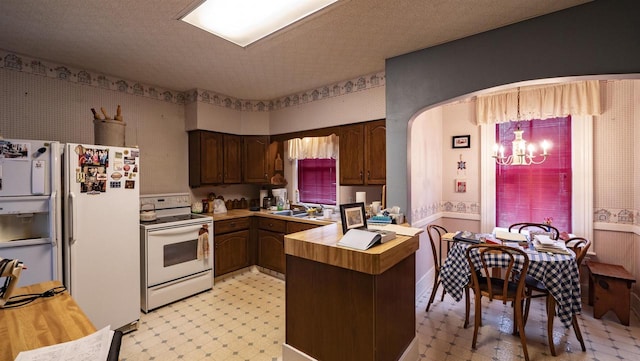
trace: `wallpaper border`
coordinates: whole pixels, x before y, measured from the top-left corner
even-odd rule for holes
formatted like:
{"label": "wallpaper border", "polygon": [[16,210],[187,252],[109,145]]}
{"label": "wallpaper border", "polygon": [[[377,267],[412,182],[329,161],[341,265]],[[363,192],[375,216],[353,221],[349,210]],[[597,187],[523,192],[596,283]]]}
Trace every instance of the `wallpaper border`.
{"label": "wallpaper border", "polygon": [[[412,220],[419,221],[439,213],[458,214],[463,218],[469,218],[469,216],[479,216],[480,212],[480,202],[451,201],[442,201],[433,203],[417,208],[411,210]],[[594,210],[593,217],[594,223],[614,225],[640,226],[640,210],[617,208],[598,208]]]}
{"label": "wallpaper border", "polygon": [[386,85],[386,77],[384,71],[369,74],[304,91],[271,100],[246,100],[236,98],[205,89],[194,89],[182,92],[146,84],[133,80],[125,79],[101,73],[59,64],[5,50],[0,48],[0,68],[66,81],[88,86],[125,93],[178,104],[185,104],[197,101],[239,111],[257,112],[278,110],[370,89]]}

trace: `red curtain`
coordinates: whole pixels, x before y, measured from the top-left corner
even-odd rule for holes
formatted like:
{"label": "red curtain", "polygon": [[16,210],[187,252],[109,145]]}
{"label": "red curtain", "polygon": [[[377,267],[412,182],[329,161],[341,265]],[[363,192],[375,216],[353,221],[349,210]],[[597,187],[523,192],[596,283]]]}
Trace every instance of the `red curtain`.
{"label": "red curtain", "polygon": [[298,161],[298,185],[300,196],[300,201],[307,203],[314,203],[332,205],[336,205],[336,163],[335,159],[303,159]]}
{"label": "red curtain", "polygon": [[503,123],[496,125],[496,140],[505,147],[505,155],[510,154],[511,142],[514,138],[514,132],[519,124],[527,143],[533,142],[538,147],[534,154],[542,152],[538,143],[545,139],[553,144],[549,151],[549,155],[544,163],[538,165],[524,166],[506,166],[496,165],[496,213],[497,227],[507,227],[511,224],[519,222],[527,222],[542,223],[548,218],[552,218],[552,225],[562,231],[571,232],[571,225],[572,209],[571,205],[572,181],[571,154],[571,116],[559,118]]}

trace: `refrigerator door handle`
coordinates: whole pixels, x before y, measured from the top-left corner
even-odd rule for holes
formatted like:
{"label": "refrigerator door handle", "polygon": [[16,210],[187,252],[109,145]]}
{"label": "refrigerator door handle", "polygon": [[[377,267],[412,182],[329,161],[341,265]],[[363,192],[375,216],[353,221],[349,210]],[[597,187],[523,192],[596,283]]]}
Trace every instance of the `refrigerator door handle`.
{"label": "refrigerator door handle", "polygon": [[[49,217],[55,217],[57,214],[56,204],[57,192],[52,190],[50,197],[49,204]],[[51,242],[54,247],[56,246],[58,241],[57,236],[56,221],[49,221],[49,230],[50,234]]]}
{"label": "refrigerator door handle", "polygon": [[75,193],[71,192],[69,194],[69,207],[68,211],[70,215],[69,219],[71,223],[70,228],[69,244],[74,244],[76,241],[75,236],[76,238],[77,232],[77,223],[75,207],[75,200],[76,198]]}

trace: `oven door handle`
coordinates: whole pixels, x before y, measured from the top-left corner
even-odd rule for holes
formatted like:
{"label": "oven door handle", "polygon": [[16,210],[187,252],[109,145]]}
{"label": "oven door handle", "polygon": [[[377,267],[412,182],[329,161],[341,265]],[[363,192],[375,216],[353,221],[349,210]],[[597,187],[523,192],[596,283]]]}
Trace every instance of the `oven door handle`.
{"label": "oven door handle", "polygon": [[171,236],[179,234],[184,234],[198,231],[202,228],[202,224],[198,225],[182,226],[170,229],[156,230],[150,230],[149,233],[155,236]]}

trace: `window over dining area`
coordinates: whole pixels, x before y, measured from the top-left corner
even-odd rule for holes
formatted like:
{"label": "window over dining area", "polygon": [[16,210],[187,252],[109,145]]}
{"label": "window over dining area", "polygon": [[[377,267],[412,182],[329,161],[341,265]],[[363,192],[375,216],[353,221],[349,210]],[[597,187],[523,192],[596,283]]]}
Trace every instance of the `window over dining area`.
{"label": "window over dining area", "polygon": [[563,231],[571,232],[572,208],[572,165],[571,142],[571,116],[541,120],[537,119],[528,121],[501,123],[496,125],[496,142],[504,144],[510,144],[514,137],[514,130],[518,127],[523,130],[528,142],[540,141],[544,139],[552,144],[550,154],[542,164],[524,165],[495,165],[496,179],[496,225],[500,227],[507,227],[511,224],[526,221],[538,223],[549,221],[557,228]]}
{"label": "window over dining area", "polygon": [[[566,216],[557,216],[533,209],[522,209],[522,214],[516,213],[518,222],[543,222],[544,218],[552,217],[554,226],[589,239],[593,239],[593,116],[601,113],[600,104],[600,90],[598,81],[578,81],[580,82],[524,87],[519,91],[513,89],[477,97],[476,106],[476,121],[480,126],[481,146],[480,150],[481,166],[481,197],[480,208],[481,228],[483,232],[490,232],[498,224],[516,223],[501,218],[503,213],[520,212],[513,210],[506,211],[504,207],[511,208],[509,204],[498,206],[498,182],[510,182],[514,183],[533,182],[530,178],[514,178],[526,176],[513,174],[513,180],[499,179],[501,171],[492,156],[494,144],[500,135],[496,130],[496,124],[508,123],[513,120],[546,119],[539,121],[543,124],[553,118],[566,118],[568,122],[551,127],[560,139],[552,140],[552,134],[534,133],[540,131],[537,125],[524,133],[527,140],[539,141],[546,138],[554,142],[549,157],[542,165],[558,167],[558,172],[554,177],[554,181],[561,193],[566,193],[566,198],[558,199],[546,195],[544,189],[531,193],[532,201],[556,202],[552,207],[558,207],[570,200],[570,207]],[[514,197],[521,197],[524,190],[509,190],[509,194]],[[565,165],[553,165],[552,158],[556,161],[566,161]],[[523,168],[532,168],[530,177],[537,176],[532,165]],[[564,151],[558,147],[564,142],[567,146]],[[504,172],[510,172],[514,166],[504,168]],[[517,202],[532,205],[521,198]],[[548,180],[544,178],[538,182]]]}

